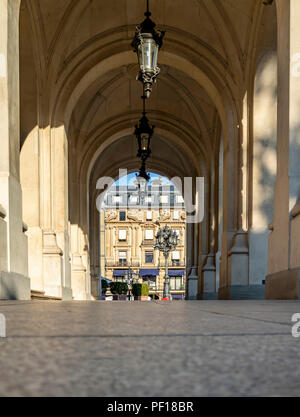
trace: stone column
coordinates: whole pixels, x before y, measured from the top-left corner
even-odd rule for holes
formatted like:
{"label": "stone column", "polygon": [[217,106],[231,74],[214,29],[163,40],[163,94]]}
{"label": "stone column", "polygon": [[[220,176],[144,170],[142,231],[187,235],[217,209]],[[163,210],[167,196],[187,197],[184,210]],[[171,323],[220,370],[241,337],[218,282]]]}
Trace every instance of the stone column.
{"label": "stone column", "polygon": [[28,253],[27,238],[23,233],[22,210],[22,196],[20,183],[19,162],[20,143],[19,96],[19,13],[20,0],[1,0],[0,5],[0,134],[1,142],[0,165],[0,203],[5,213],[4,219],[6,226],[2,223],[0,241],[4,251],[2,256],[0,276],[0,299],[30,299],[30,282],[28,276]]}
{"label": "stone column", "polygon": [[190,267],[187,273],[187,294],[186,298],[189,300],[196,300],[198,297],[198,255],[198,223],[194,224],[187,224],[188,234],[188,245],[187,250],[189,254],[188,260]]}
{"label": "stone column", "polygon": [[71,225],[71,252],[72,284],[73,298],[76,300],[83,300],[90,299],[87,289],[86,268],[83,262],[83,254],[82,247],[84,244],[84,238],[81,231],[77,225]]}
{"label": "stone column", "polygon": [[256,293],[256,298],[265,298],[265,288],[264,284],[265,278],[268,273],[268,251],[269,225],[273,219],[274,191],[276,176],[276,152],[277,130],[277,51],[271,50],[260,59],[256,72],[254,86],[253,109],[253,135],[252,152],[253,156],[252,169],[252,191],[249,236],[249,283],[252,293],[254,289]]}
{"label": "stone column", "polygon": [[300,242],[300,219],[299,215],[300,189],[300,130],[299,113],[300,91],[300,29],[299,25],[300,13],[300,2],[296,0],[277,0],[278,34],[278,126],[277,149],[277,176],[274,200],[274,220],[272,226],[273,230],[269,239],[269,256],[268,275],[266,279],[266,298],[271,299],[299,299],[300,269],[300,256],[299,252]]}
{"label": "stone column", "polygon": [[41,157],[42,161],[41,168],[41,222],[43,230],[43,270],[45,294],[49,296],[59,297],[65,300],[72,300],[71,277],[70,252],[69,241],[68,214],[68,155],[67,151],[68,147],[67,140],[63,126],[51,129],[49,126],[43,131],[41,147]]}
{"label": "stone column", "polygon": [[28,239],[28,272],[31,283],[31,290],[44,294],[43,258],[43,231],[41,227],[41,223],[40,202],[41,198],[40,181],[40,130],[37,125],[26,137],[21,149],[20,158],[20,177],[22,189],[23,214],[23,218],[28,227],[27,235]]}

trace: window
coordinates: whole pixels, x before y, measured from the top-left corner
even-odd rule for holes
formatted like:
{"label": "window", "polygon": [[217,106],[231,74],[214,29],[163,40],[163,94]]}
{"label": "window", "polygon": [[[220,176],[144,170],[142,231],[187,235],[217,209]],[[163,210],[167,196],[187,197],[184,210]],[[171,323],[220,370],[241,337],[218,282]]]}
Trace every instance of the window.
{"label": "window", "polygon": [[152,211],[147,211],[146,214],[146,219],[147,221],[151,221],[152,219]]}
{"label": "window", "polygon": [[176,196],[176,202],[182,204],[184,203],[184,200],[182,196]]}
{"label": "window", "polygon": [[175,260],[180,260],[180,252],[178,251],[173,251],[172,254],[172,259]]}
{"label": "window", "polygon": [[143,282],[148,284],[150,288],[150,290],[154,290],[156,287],[156,277],[154,276],[144,276],[143,278]]}
{"label": "window", "polygon": [[139,203],[138,202],[138,197],[136,196],[131,196],[130,199],[130,203],[135,204]]}
{"label": "window", "polygon": [[168,201],[168,196],[166,195],[164,195],[160,197],[160,202],[163,204],[167,204],[169,200]]}
{"label": "window", "polygon": [[145,263],[148,264],[153,263],[154,261],[153,253],[152,251],[150,252],[145,252]]}
{"label": "window", "polygon": [[176,251],[172,252],[172,266],[180,266],[180,253],[179,251]]}
{"label": "window", "polygon": [[152,201],[152,197],[146,197],[145,199],[145,203],[151,203]]}
{"label": "window", "polygon": [[127,282],[127,280],[125,276],[117,276],[115,281],[120,282]]}
{"label": "window", "polygon": [[148,240],[153,240],[154,238],[154,234],[152,229],[148,229],[150,230],[145,230],[145,239]]}
{"label": "window", "polygon": [[170,284],[171,290],[177,290],[177,291],[182,289],[182,278],[180,277],[171,277],[170,280]]}
{"label": "window", "polygon": [[120,266],[126,266],[127,264],[127,252],[125,251],[126,252],[122,251],[119,251],[119,262]]}
{"label": "window", "polygon": [[173,214],[173,220],[179,220],[179,211],[175,210]]}
{"label": "window", "polygon": [[119,241],[126,241],[127,239],[127,231],[123,229],[120,229],[119,232]]}
{"label": "window", "polygon": [[126,212],[124,211],[120,211],[119,216],[119,220],[122,221],[126,221]]}
{"label": "window", "polygon": [[122,197],[120,196],[114,196],[113,199],[113,203],[121,203],[122,201]]}

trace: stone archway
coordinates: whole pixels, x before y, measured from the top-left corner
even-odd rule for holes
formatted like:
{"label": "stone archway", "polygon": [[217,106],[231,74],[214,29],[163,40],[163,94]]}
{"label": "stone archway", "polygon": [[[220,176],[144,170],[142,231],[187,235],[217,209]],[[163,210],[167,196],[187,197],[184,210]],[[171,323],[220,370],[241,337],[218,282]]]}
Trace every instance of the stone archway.
{"label": "stone archway", "polygon": [[[21,2],[20,20],[21,52],[21,178],[23,193],[23,216],[28,226],[27,236],[29,240],[29,275],[33,289],[57,297],[72,298],[72,253],[70,241],[72,223],[80,227],[85,240],[88,239],[89,197],[89,177],[95,163],[99,162],[106,146],[113,146],[113,136],[117,143],[137,120],[139,112],[139,85],[133,81],[136,71],[135,57],[130,50],[130,39],[143,6],[136,2],[136,16],[112,12],[104,2],[99,5],[89,3],[84,0],[67,5],[64,0],[54,3],[47,0],[41,10],[37,0],[30,2]],[[190,11],[188,22],[171,13],[167,20],[158,3],[154,2],[153,9],[157,22],[168,31],[168,36],[160,57],[162,69],[158,87],[154,92],[149,114],[158,127],[157,143],[168,144],[180,161],[181,175],[204,173],[207,178],[206,222],[202,230],[194,227],[191,277],[199,283],[198,297],[202,289],[202,282],[214,271],[216,252],[222,252],[219,274],[222,298],[230,296],[241,254],[247,263],[252,258],[248,231],[251,226],[252,206],[251,176],[252,172],[252,99],[258,42],[265,50],[258,33],[268,34],[263,26],[264,5],[246,0],[240,10],[222,2],[204,1]],[[7,138],[14,136],[9,148],[11,179],[18,178],[18,154],[16,148],[18,135],[14,133],[15,116],[8,113],[12,121],[11,125],[3,126]],[[27,276],[26,246],[20,211],[21,203],[11,215],[17,219],[23,266],[12,267],[19,275]],[[4,3],[4,14],[10,23],[4,28],[5,38],[10,30],[14,31],[15,46],[8,52],[17,53],[17,23],[12,17],[19,8],[20,2]],[[210,25],[199,32],[198,6],[202,16],[206,16]],[[130,166],[133,154],[129,152],[127,156],[114,160],[112,166],[125,163]],[[12,99],[11,103],[18,108],[17,92],[6,80]],[[153,165],[160,170],[166,163],[166,156],[162,155]],[[5,242],[6,246],[11,232],[9,214],[2,213],[9,231]],[[8,244],[7,248],[14,253],[8,259],[13,260],[19,249]],[[223,150],[222,171],[220,176],[219,160],[221,141]],[[249,272],[243,267],[244,283],[250,284]],[[222,181],[222,206],[218,205],[220,181]],[[18,183],[7,188],[16,196]],[[222,234],[219,229],[220,210],[222,210]],[[121,9],[127,7],[127,0],[122,0]],[[12,68],[11,77],[17,77],[17,71]],[[281,14],[281,2],[277,1],[276,6]],[[294,254],[292,265],[298,265]],[[11,210],[4,200],[6,212]],[[117,91],[123,100],[117,100]],[[290,7],[296,7],[293,0]],[[79,217],[74,214],[77,209]]]}

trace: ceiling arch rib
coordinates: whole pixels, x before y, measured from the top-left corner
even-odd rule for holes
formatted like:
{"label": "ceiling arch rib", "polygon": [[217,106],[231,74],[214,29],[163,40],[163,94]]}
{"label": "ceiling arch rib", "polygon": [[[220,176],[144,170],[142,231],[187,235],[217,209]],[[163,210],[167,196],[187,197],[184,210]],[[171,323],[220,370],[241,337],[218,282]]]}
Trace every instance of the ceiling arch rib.
{"label": "ceiling arch rib", "polygon": [[[199,146],[201,146],[202,136],[205,138],[205,145],[204,149],[208,153],[212,151],[210,139],[208,133],[208,127],[209,123],[202,109],[202,104],[194,98],[193,94],[181,83],[177,82],[169,73],[164,76],[162,76],[161,83],[166,83],[172,91],[176,91],[181,102],[185,104],[189,111],[194,116],[194,136],[198,138]],[[111,95],[110,91],[106,92],[106,88],[112,87],[115,81],[120,81],[120,72],[118,75],[111,80],[96,93],[89,102],[88,101],[83,110],[83,115],[79,120],[79,129],[75,136],[74,145],[75,147],[80,146],[78,142],[79,138],[85,142],[89,134],[90,126],[92,126],[101,106],[105,101],[105,97]],[[162,108],[161,112],[151,108],[151,99],[147,110],[150,120],[154,117],[160,117],[160,113],[164,114],[164,112],[160,102],[158,107]],[[140,115],[137,110],[132,110],[137,114],[136,123]],[[116,100],[119,100],[119,91],[117,88]],[[183,119],[182,124],[186,125]],[[177,117],[181,115],[180,111]],[[89,96],[93,96],[90,92]],[[168,118],[166,114],[164,118]],[[118,114],[116,117],[119,118]]]}
{"label": "ceiling arch rib", "polygon": [[[126,65],[135,64],[134,57],[127,51],[108,58],[100,62],[87,73],[83,77],[72,92],[66,105],[65,118],[65,126],[67,133],[73,110],[82,95],[89,85],[93,82],[100,76],[114,69],[118,62],[122,62]],[[160,60],[161,64],[169,65],[186,74],[204,88],[218,110],[219,114],[224,126],[226,126],[226,113],[221,95],[216,86],[200,69],[180,57],[161,51]]]}
{"label": "ceiling arch rib", "polygon": [[[52,119],[54,124],[57,119],[62,118],[63,110],[66,106],[69,96],[65,96],[65,92],[74,90],[84,77],[91,72],[93,68],[98,67],[100,60],[101,62],[108,61],[113,56],[121,56],[121,54],[128,54],[128,58],[115,64],[115,67],[122,65],[136,64],[136,58],[132,51],[128,51],[128,39],[125,44],[119,48],[120,53],[116,53],[116,49],[105,52],[99,45],[96,50],[98,54],[92,61],[89,54],[81,58],[79,63],[74,66],[70,66],[65,76],[57,84],[55,96],[52,97]],[[234,82],[227,76],[224,80],[224,74],[227,68],[223,66],[213,57],[209,59],[204,58],[203,53],[191,48],[190,44],[185,43],[172,45],[166,41],[166,45],[160,53],[160,64],[168,65],[167,59],[163,62],[161,58],[163,54],[171,54],[166,50],[170,49],[173,53],[172,55],[177,55],[182,52],[183,59],[189,60],[189,55],[192,62],[196,59],[200,60],[197,66],[206,72],[206,77],[211,78],[213,83],[218,84],[223,88],[229,89],[234,89]],[[114,67],[111,67],[107,70],[112,71]],[[235,95],[233,90],[230,94]],[[99,56],[101,51],[102,56]]]}
{"label": "ceiling arch rib", "polygon": [[[82,156],[81,161],[81,166],[86,167],[91,163],[95,163],[95,155],[97,155],[109,146],[120,137],[120,132],[127,131],[127,136],[131,136],[133,140],[135,140],[132,133],[132,124],[130,120],[125,121],[117,120],[113,126],[101,126],[100,129],[95,131],[88,142],[86,142],[85,147],[79,152]],[[185,152],[188,163],[197,166],[200,160],[204,164],[207,159],[205,154],[201,150],[201,148],[197,147],[190,142],[190,133],[183,130],[180,124],[177,127],[175,123],[171,124],[167,121],[159,121],[154,120],[156,123],[156,132],[166,132],[162,135],[169,137],[171,142],[177,144],[177,152]],[[132,154],[133,158],[135,158],[135,154]],[[134,149],[136,150],[136,145]]]}

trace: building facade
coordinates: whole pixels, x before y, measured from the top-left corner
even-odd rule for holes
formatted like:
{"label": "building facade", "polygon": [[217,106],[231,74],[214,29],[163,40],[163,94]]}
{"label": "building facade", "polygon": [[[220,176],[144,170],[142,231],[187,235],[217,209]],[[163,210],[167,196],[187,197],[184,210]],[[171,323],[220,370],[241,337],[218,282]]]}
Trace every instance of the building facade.
{"label": "building facade", "polygon": [[139,195],[137,185],[125,187],[112,187],[106,195],[103,206],[104,214],[104,238],[103,242],[105,249],[102,267],[104,277],[112,281],[119,280],[124,281],[128,280],[128,274],[132,274],[133,279],[137,282],[147,282],[150,288],[150,297],[158,299],[162,297],[165,272],[165,259],[162,253],[154,249],[155,239],[158,229],[167,226],[176,231],[179,238],[177,249],[169,254],[169,272],[172,298],[184,299],[186,287],[186,214],[181,194],[172,186],[163,185],[158,181],[153,181],[141,199]]}

